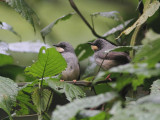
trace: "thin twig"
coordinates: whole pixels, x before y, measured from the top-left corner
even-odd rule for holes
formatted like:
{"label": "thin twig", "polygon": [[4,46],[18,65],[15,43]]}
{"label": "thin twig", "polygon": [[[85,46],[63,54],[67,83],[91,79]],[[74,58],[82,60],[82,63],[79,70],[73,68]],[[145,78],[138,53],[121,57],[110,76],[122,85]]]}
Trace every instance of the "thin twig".
{"label": "thin twig", "polygon": [[104,37],[100,35],[98,35],[94,29],[85,18],[81,13],[77,7],[73,0],[69,0],[71,6],[77,13],[84,22],[88,27],[91,31],[93,35],[97,37],[97,38],[101,38],[104,39],[110,43],[114,45],[117,45],[111,41],[109,41]]}
{"label": "thin twig", "polygon": [[[95,76],[96,76],[97,76],[100,71],[101,68],[105,59],[104,59],[103,59],[99,68]],[[108,53],[105,55],[105,58],[107,57]],[[92,83],[93,81],[95,78],[95,77],[92,79]]]}
{"label": "thin twig", "polygon": [[94,25],[93,16],[91,14],[91,17],[92,27],[95,31]]}
{"label": "thin twig", "polygon": [[[82,81],[75,81],[77,82],[69,81],[64,81],[64,82],[72,84],[79,86],[90,87],[92,86],[92,82],[84,81],[80,80]],[[110,81],[103,80],[101,81],[99,81],[95,83],[95,85],[103,83],[107,83]],[[23,86],[29,83],[26,82],[20,82],[22,83],[18,83],[19,88],[20,87],[24,87]]]}
{"label": "thin twig", "polygon": [[94,29],[93,29],[89,23],[81,13],[75,4],[73,0],[69,0],[70,4],[72,7],[78,14],[84,22],[92,32],[93,34],[94,35],[99,38],[101,38],[105,39],[105,38],[97,34]]}

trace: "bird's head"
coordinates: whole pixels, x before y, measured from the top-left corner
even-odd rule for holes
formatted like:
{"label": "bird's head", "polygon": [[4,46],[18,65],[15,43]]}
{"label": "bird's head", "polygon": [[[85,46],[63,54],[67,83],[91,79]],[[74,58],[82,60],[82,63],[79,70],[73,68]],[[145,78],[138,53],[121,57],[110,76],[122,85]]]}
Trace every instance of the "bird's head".
{"label": "bird's head", "polygon": [[98,51],[102,49],[108,47],[106,46],[112,45],[112,44],[103,39],[98,39],[93,42],[88,42],[88,44],[90,44],[93,51]]}
{"label": "bird's head", "polygon": [[74,53],[74,49],[73,49],[72,45],[71,45],[67,42],[61,42],[57,44],[53,44],[53,46],[55,46],[57,51],[61,53],[66,52],[70,52]]}

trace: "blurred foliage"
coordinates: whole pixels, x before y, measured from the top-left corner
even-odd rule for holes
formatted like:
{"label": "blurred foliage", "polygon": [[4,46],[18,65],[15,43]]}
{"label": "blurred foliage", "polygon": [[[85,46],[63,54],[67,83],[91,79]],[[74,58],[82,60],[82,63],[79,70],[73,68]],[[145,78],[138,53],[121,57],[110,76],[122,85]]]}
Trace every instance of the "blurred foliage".
{"label": "blurred foliage", "polygon": [[12,120],[11,113],[13,104],[16,100],[16,98],[18,91],[18,87],[16,83],[15,83],[10,79],[4,77],[0,77],[0,108],[4,110],[9,116],[10,120]]}

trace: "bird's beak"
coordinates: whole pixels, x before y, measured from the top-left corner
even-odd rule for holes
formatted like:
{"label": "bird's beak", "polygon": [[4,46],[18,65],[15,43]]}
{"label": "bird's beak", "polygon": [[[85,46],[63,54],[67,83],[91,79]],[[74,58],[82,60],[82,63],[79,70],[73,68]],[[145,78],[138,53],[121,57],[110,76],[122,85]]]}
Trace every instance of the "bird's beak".
{"label": "bird's beak", "polygon": [[60,45],[54,44],[52,45],[55,46],[57,51],[61,53],[64,52],[64,49],[60,47],[58,46]]}
{"label": "bird's beak", "polygon": [[60,53],[64,52],[64,49],[60,47],[56,47],[56,50]]}
{"label": "bird's beak", "polygon": [[94,51],[97,51],[98,49],[98,47],[94,45],[91,45],[91,49]]}
{"label": "bird's beak", "polygon": [[97,51],[98,49],[98,47],[91,42],[89,42],[87,43],[91,45],[91,48],[93,51]]}

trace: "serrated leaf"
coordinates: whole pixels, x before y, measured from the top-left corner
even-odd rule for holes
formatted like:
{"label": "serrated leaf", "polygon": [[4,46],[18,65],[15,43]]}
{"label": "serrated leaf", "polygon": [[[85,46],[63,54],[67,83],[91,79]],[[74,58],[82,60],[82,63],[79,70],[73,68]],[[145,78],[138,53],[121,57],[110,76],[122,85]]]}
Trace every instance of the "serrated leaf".
{"label": "serrated leaf", "polygon": [[60,53],[55,50],[55,48],[50,48],[46,49],[45,47],[41,47],[41,48],[39,52],[38,59],[39,60],[34,63],[34,65],[33,63],[31,67],[27,67],[25,70],[26,74],[33,75],[35,77],[41,78],[54,76],[61,73],[65,68],[66,68],[67,64],[65,60]]}
{"label": "serrated leaf", "polygon": [[65,93],[65,94],[67,98],[67,100],[72,101],[75,99],[79,99],[85,97],[85,94],[81,88],[77,86],[73,85],[69,83],[57,81],[55,81],[51,79],[49,80],[49,79],[45,81],[47,82],[49,87],[50,87],[54,90],[60,93]]}
{"label": "serrated leaf", "polygon": [[17,36],[21,39],[21,36],[15,31],[14,30],[12,26],[4,22],[1,22],[0,20],[0,29],[7,30],[11,32]]}
{"label": "serrated leaf", "polygon": [[42,89],[42,90],[38,88],[36,89],[35,89],[32,95],[32,100],[33,102],[36,106],[39,113],[44,112],[49,108],[46,107],[49,107],[51,103],[52,99],[53,96],[51,91],[47,89]]}
{"label": "serrated leaf", "polygon": [[16,114],[19,115],[25,115],[32,114],[32,111],[37,112],[36,106],[34,105],[33,104],[31,97],[31,95],[35,90],[37,87],[36,88],[37,84],[38,86],[39,80],[34,80],[33,82],[29,82],[25,85],[19,89],[18,94],[16,98],[17,101],[15,105],[14,106],[20,109],[16,110]]}
{"label": "serrated leaf", "polygon": [[[29,94],[25,94],[22,88],[18,93],[17,97],[16,98],[17,101],[15,105],[14,106],[19,108],[20,109],[16,110],[16,114],[19,115],[26,115],[31,114],[32,109],[33,111],[37,112],[36,107],[36,106],[32,104],[32,102],[31,98]],[[31,89],[33,89],[32,87]]]}
{"label": "serrated leaf", "polygon": [[54,111],[53,111],[51,120],[69,120],[76,115],[79,111],[84,109],[87,108],[93,108],[98,106],[106,102],[108,102],[116,98],[118,96],[115,93],[111,92],[109,93],[101,94],[96,96],[80,99],[74,100],[74,101],[63,106],[58,106],[56,110]]}
{"label": "serrated leaf", "polygon": [[76,47],[75,52],[78,57],[79,57],[79,61],[81,61],[87,58],[92,55],[93,55],[93,51],[90,46],[89,44],[85,43],[81,44],[80,44]]}
{"label": "serrated leaf", "polygon": [[159,79],[155,81],[154,81],[151,87],[151,94],[154,94],[152,95],[156,94],[160,94],[160,79]]}
{"label": "serrated leaf", "polygon": [[90,15],[93,16],[101,16],[109,18],[111,18],[117,21],[120,20],[119,12],[115,11],[111,11],[109,12],[97,12]]}
{"label": "serrated leaf", "polygon": [[41,35],[43,39],[44,40],[45,40],[45,36],[49,34],[54,26],[60,21],[64,21],[68,19],[74,14],[76,13],[71,12],[73,13],[70,13],[59,18],[54,21],[47,26],[41,30]]}
{"label": "serrated leaf", "polygon": [[33,26],[34,30],[35,30],[34,17],[37,19],[35,21],[39,21],[39,19],[37,15],[32,9],[33,8],[30,8],[28,4],[23,0],[6,0],[6,1],[8,4],[9,5],[14,9],[15,9],[16,13],[17,12],[23,17]]}
{"label": "serrated leaf", "polygon": [[12,57],[8,55],[0,54],[0,66],[11,64],[13,63],[13,58]]}
{"label": "serrated leaf", "polygon": [[10,117],[11,119],[11,113],[10,115],[11,109],[11,108],[13,104],[16,100],[16,96],[18,92],[18,88],[17,84],[12,81],[11,79],[3,77],[0,76],[0,108],[2,108]]}
{"label": "serrated leaf", "polygon": [[147,6],[147,8],[139,18],[133,25],[122,32],[118,37],[118,38],[122,36],[120,35],[126,34],[124,35],[128,35],[132,30],[138,26],[139,26],[146,22],[149,17],[153,16],[155,12],[159,9],[160,3],[160,2],[156,1],[153,2]]}

